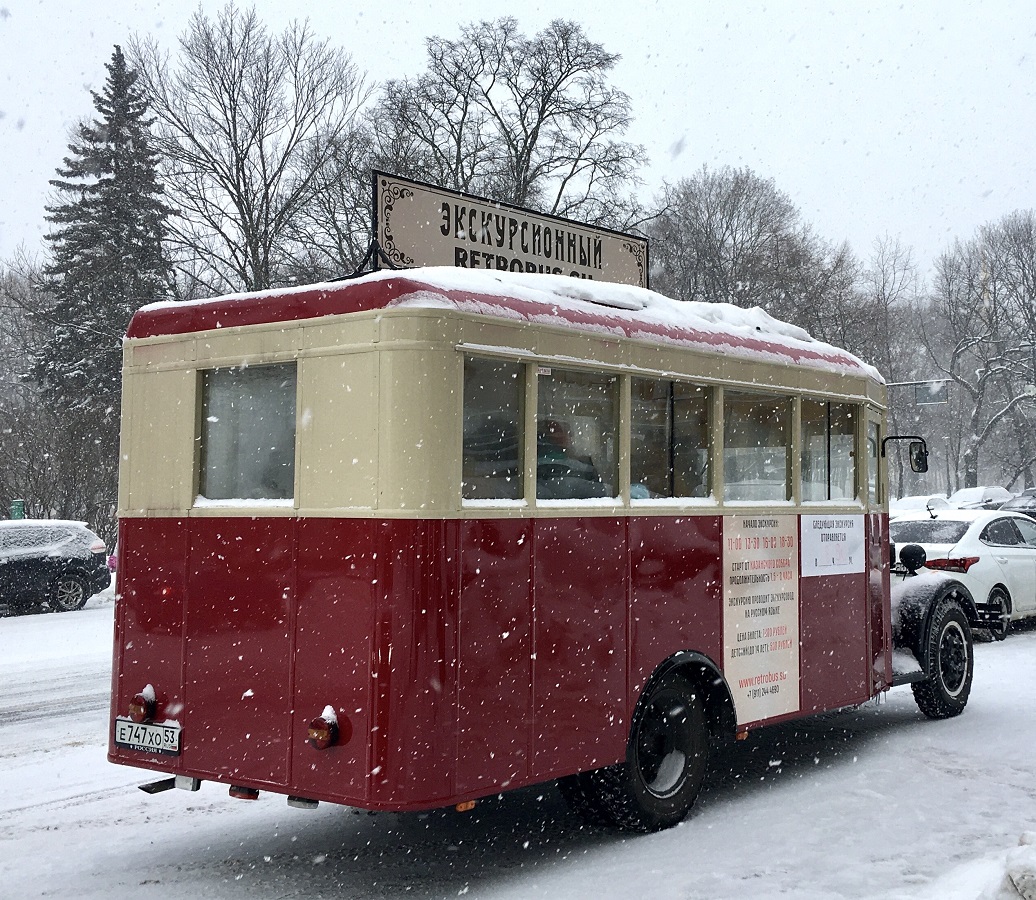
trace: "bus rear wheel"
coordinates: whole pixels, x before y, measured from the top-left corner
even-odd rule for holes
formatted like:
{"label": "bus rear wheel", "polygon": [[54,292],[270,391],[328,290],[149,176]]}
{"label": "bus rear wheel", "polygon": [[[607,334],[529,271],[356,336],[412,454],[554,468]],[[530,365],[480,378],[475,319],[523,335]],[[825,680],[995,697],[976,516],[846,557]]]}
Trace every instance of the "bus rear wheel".
{"label": "bus rear wheel", "polygon": [[606,821],[628,831],[651,832],[674,826],[684,819],[697,797],[704,781],[708,762],[709,739],[702,699],[699,693],[688,681],[675,673],[662,678],[643,695],[634,714],[625,763],[576,776],[561,790],[572,804],[572,793],[578,801],[574,806],[590,821]]}

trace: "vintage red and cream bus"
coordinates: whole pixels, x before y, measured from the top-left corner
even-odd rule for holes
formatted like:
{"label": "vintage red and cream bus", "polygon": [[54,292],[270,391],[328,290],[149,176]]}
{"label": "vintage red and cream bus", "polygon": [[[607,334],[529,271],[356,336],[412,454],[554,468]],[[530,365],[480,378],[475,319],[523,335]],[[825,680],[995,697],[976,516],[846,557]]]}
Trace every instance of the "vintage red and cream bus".
{"label": "vintage red and cream bus", "polygon": [[972,674],[969,596],[957,587],[919,588],[905,622],[892,621],[884,467],[886,390],[878,373],[857,358],[755,310],[674,301],[647,290],[557,276],[431,268],[374,273],[348,281],[144,308],[133,317],[125,343],[119,537],[110,760],[163,774],[145,790],[224,782],[236,798],[277,791],[299,807],[326,801],[372,810],[406,811],[457,805],[528,784],[557,780],[568,801],[590,818],[641,831],[673,825],[686,815],[702,783],[710,750],[761,726],[862,703],[902,681],[913,681],[920,706],[931,717],[957,714],[967,700]]}

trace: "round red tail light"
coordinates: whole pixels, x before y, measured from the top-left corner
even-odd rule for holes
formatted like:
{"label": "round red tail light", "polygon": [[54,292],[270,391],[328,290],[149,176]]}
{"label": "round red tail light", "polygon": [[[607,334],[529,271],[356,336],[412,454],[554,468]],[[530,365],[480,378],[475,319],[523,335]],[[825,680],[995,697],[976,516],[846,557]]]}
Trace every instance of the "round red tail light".
{"label": "round red tail light", "polygon": [[146,689],[133,696],[128,707],[128,714],[130,719],[134,722],[139,724],[151,721],[155,715],[156,704],[154,692]]}
{"label": "round red tail light", "polygon": [[338,741],[339,731],[337,721],[324,715],[312,720],[309,725],[307,738],[310,745],[319,750],[324,750],[334,745]]}

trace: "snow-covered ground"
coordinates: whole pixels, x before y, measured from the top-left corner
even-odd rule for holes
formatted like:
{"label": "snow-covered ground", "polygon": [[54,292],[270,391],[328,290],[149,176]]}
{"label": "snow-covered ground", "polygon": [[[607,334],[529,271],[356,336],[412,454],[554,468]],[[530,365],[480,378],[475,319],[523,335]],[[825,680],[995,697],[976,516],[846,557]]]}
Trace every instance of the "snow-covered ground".
{"label": "snow-covered ground", "polygon": [[252,802],[230,799],[224,786],[208,783],[197,794],[174,790],[150,797],[135,788],[153,775],[111,765],[105,760],[113,602],[108,591],[77,612],[0,619],[0,897],[153,898],[449,898],[708,898],[901,898],[905,900],[1001,900],[1036,897],[1036,629],[1019,630],[1001,644],[978,643],[974,687],[968,709],[957,719],[934,723],[920,717],[908,688],[893,690],[884,703],[759,732],[723,755],[693,814],[679,828],[638,838],[581,826],[549,785],[483,801],[472,813],[367,814],[324,804],[312,812],[288,808],[283,797],[267,794]]}

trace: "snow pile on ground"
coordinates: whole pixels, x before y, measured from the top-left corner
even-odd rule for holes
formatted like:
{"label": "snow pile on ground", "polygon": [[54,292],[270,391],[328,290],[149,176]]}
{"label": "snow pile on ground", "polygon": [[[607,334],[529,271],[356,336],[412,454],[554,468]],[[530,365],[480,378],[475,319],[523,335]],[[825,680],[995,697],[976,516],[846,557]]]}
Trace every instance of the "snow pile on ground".
{"label": "snow pile on ground", "polygon": [[1018,847],[969,862],[950,870],[916,895],[916,900],[1020,900],[1036,900],[1036,832],[1024,832],[1020,839]]}

